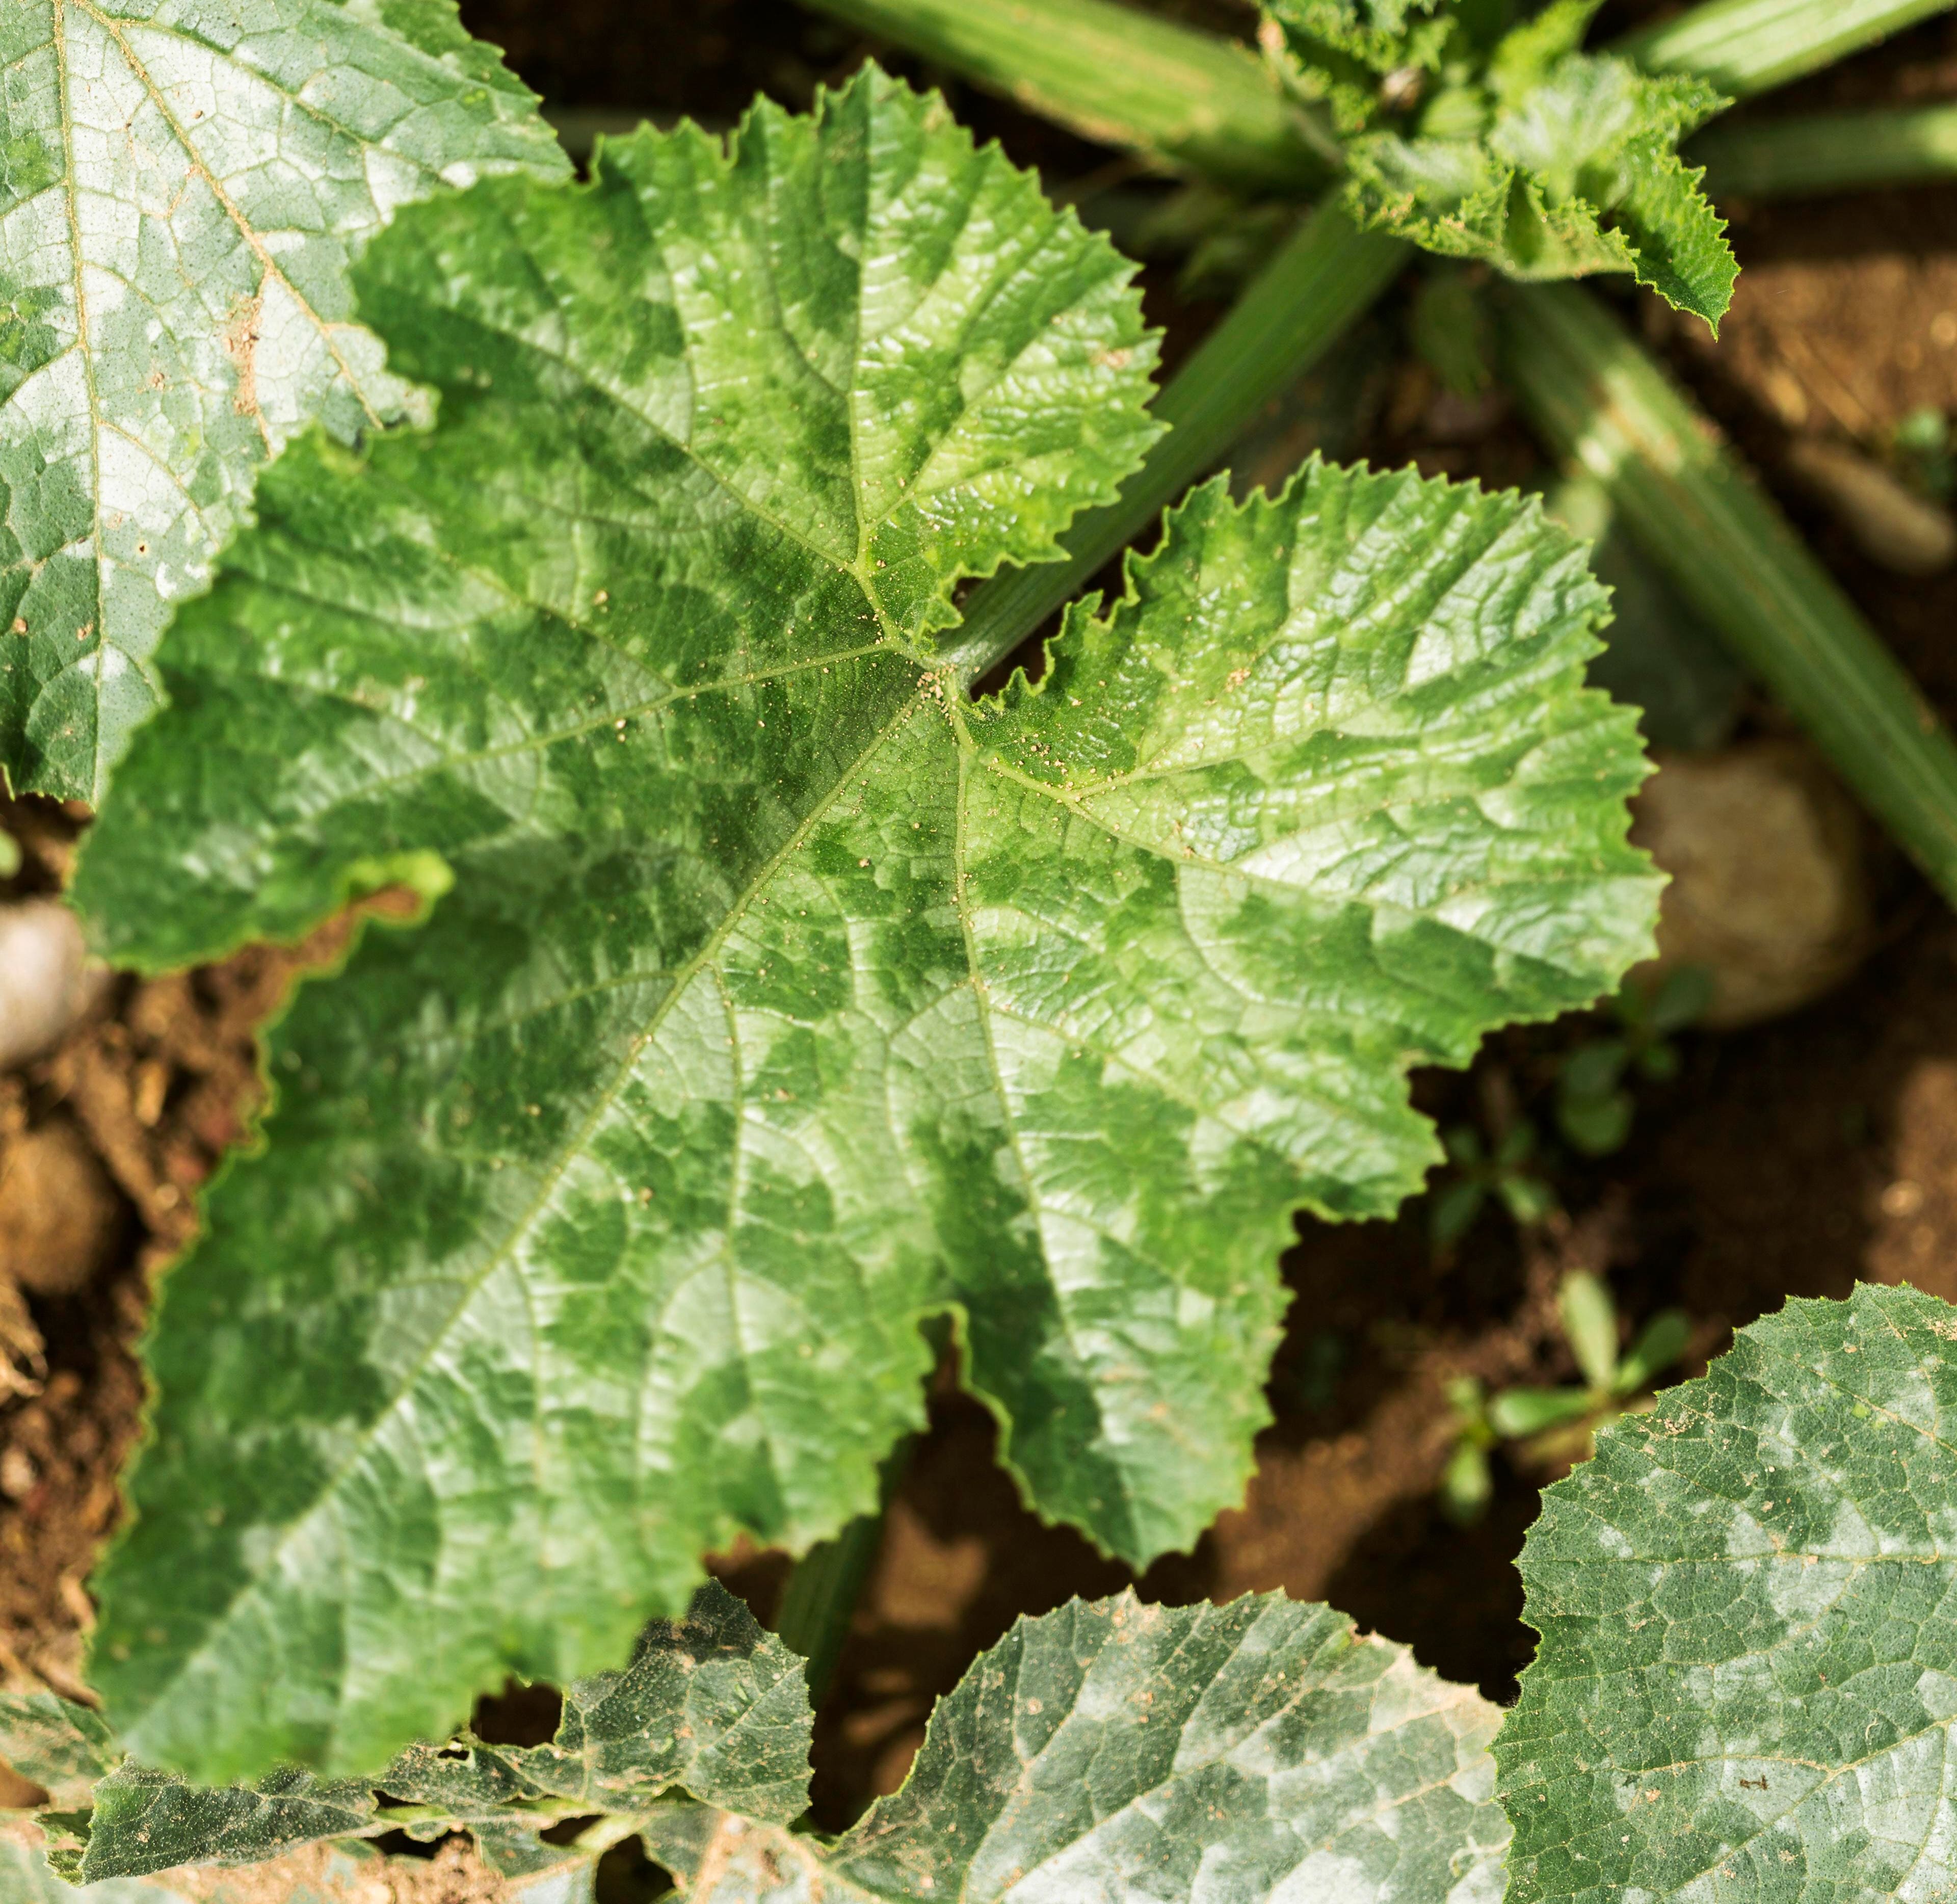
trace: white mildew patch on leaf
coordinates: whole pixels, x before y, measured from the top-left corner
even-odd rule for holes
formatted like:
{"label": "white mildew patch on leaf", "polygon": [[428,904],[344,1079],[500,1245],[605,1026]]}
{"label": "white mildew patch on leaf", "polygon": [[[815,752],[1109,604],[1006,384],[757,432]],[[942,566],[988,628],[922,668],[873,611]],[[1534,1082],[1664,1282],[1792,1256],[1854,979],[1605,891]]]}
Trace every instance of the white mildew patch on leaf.
{"label": "white mildew patch on leaf", "polygon": [[372,928],[342,974],[305,988],[270,1041],[277,1112],[207,1200],[208,1240],[172,1273],[147,1352],[159,1397],[126,1541],[105,1565],[94,1667],[133,1750],[208,1778],[256,1773],[280,1758],[366,1770],[511,1670],[558,1683],[609,1663],[739,1534],[799,1550],[873,1505],[882,1456],[922,1415],[923,1317],[956,1314],[966,1369],[1031,1501],[1136,1563],[1190,1543],[1244,1485],[1285,1295],[1275,1264],[1301,1206],[1346,1216],[1392,1211],[1438,1153],[1406,1096],[1408,1066],[1467,1061],[1488,1027],[1587,1002],[1646,949],[1656,881],[1626,840],[1625,798],[1645,770],[1630,714],[1582,685],[1604,602],[1577,545],[1518,495],[1314,465],[1276,500],[1199,491],[1108,614],[1073,613],[1043,682],[974,705],[937,661],[958,579],[1049,555],[1075,511],[1106,499],[1155,435],[1133,267],[928,101],[871,71],[799,120],[763,107],[725,144],[688,127],[602,147],[589,188],[502,181],[404,213],[358,268],[361,306],[400,370],[439,390],[440,427],[381,439],[363,460],[314,441],[281,461],[212,593],[179,615],[164,658],[171,707],[138,737],[75,887],[105,950],[154,967],[305,929],[357,891],[406,877],[439,899],[418,928]]}
{"label": "white mildew patch on leaf", "polygon": [[1957,1883],[1957,1802],[1949,1731],[1957,1716],[1957,1309],[1913,1289],[1862,1286],[1848,1302],[1801,1299],[1744,1330],[1705,1377],[1667,1393],[1652,1415],[1626,1418],[1598,1434],[1596,1457],[1551,1489],[1522,1558],[1529,1618],[1543,1640],[1497,1745],[1505,1804],[1516,1829],[1510,1896],[1518,1904],[1628,1898],[1709,1904],[1861,1904],[1947,1898]]}
{"label": "white mildew patch on leaf", "polygon": [[257,468],[316,418],[343,439],[425,410],[353,315],[346,270],[355,249],[406,203],[498,171],[558,176],[568,169],[530,95],[459,27],[451,0],[7,0],[0,8],[0,775],[17,788],[97,800],[132,728],[158,697],[153,653],[172,604],[206,584],[213,555],[245,518]]}
{"label": "white mildew patch on leaf", "polygon": [[[321,1779],[303,1770],[282,1767],[251,1786],[202,1787],[108,1753],[89,1789],[62,1790],[48,1820],[51,1867],[90,1888],[182,1870],[260,1866],[308,1847],[337,1843],[357,1857],[375,1837],[401,1830],[425,1842],[466,1830],[489,1868],[511,1880],[562,1876],[565,1896],[586,1895],[599,1850],[547,1830],[567,1820],[648,1811],[681,1794],[689,1801],[737,1808],[759,1827],[785,1826],[807,1807],[811,1719],[801,1659],[760,1628],[745,1606],[712,1581],[697,1593],[685,1620],[650,1627],[627,1668],[570,1685],[555,1738],[532,1747],[493,1745],[465,1736],[441,1747],[414,1744],[374,1779]],[[95,1715],[65,1701],[0,1694],[0,1743],[36,1770],[100,1752],[103,1731]]]}
{"label": "white mildew patch on leaf", "polygon": [[645,1833],[649,1849],[680,1878],[691,1904],[906,1904],[938,1899],[1004,1904],[1500,1904],[1506,1825],[1495,1801],[1488,1744],[1500,1715],[1478,1692],[1442,1681],[1390,1642],[1356,1637],[1344,1615],[1275,1594],[1179,1609],[1143,1605],[1130,1596],[1020,1621],[937,1706],[906,1784],[833,1845],[709,1810],[658,1815]]}
{"label": "white mildew patch on leaf", "polygon": [[[601,1849],[637,1831],[694,1904],[924,1904],[940,1899],[997,1904],[1498,1904],[1507,1824],[1493,1797],[1494,1708],[1472,1690],[1446,1684],[1386,1641],[1358,1638],[1342,1615],[1274,1594],[1181,1609],[1142,1605],[1131,1595],[1020,1621],[938,1705],[907,1783],[838,1841],[788,1827],[806,1808],[811,1720],[801,1662],[716,1583],[707,1584],[684,1623],[651,1628],[630,1669],[570,1687],[558,1735],[549,1745],[413,1747],[376,1780],[326,1782],[286,1770],[250,1788],[206,1789],[125,1765],[97,1786],[93,1815],[49,1820],[85,1846],[58,1856],[90,1882],[87,1898],[115,1904],[115,1884],[174,1868],[171,1883],[216,1904],[226,1896],[219,1868],[282,1861],[242,1874],[262,1897],[270,1872],[318,1870],[388,1829],[432,1841],[462,1830],[526,1904],[586,1900]],[[385,1886],[349,1893],[345,1904],[387,1904]],[[33,1904],[73,1895],[46,1874]]]}

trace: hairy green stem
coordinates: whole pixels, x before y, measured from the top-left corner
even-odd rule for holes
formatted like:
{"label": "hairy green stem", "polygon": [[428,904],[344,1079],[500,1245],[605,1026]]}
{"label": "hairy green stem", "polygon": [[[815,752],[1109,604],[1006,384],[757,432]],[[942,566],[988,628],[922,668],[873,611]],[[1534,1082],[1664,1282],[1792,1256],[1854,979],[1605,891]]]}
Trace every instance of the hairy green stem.
{"label": "hairy green stem", "polygon": [[966,606],[964,624],[947,656],[966,683],[976,680],[1015,648],[1193,482],[1215,467],[1261,409],[1327,349],[1388,285],[1412,253],[1403,240],[1359,230],[1336,203],[1328,201],[1305,220],[1163,389],[1153,410],[1169,428],[1112,504],[1085,513],[1063,539],[1067,560],[1007,571],[975,590]]}
{"label": "hairy green stem", "polygon": [[1957,176],[1957,105],[1941,103],[1918,107],[1795,115],[1753,124],[1718,125],[1693,141],[1686,150],[1689,162],[1706,167],[1706,188],[1715,195],[1772,198],[1946,180]]}
{"label": "hairy green stem", "polygon": [[1601,301],[1573,284],[1512,288],[1501,298],[1506,375],[1525,412],[1547,444],[1606,485],[1639,546],[1807,729],[1849,785],[1951,903],[1957,904],[1957,747],[1910,679],[1769,498],[1713,438],[1691,403]]}
{"label": "hairy green stem", "polygon": [[1621,38],[1611,49],[1649,71],[1677,73],[1702,78],[1736,98],[1785,84],[1952,6],[1957,0],[1709,0],[1704,4]]}
{"label": "hairy green stem", "polygon": [[814,0],[825,11],[942,64],[1095,141],[1129,148],[1164,170],[1190,170],[1246,189],[1298,193],[1320,188],[1339,169],[1336,146],[1300,107],[1288,100],[1255,53],[1239,44],[1108,0]]}

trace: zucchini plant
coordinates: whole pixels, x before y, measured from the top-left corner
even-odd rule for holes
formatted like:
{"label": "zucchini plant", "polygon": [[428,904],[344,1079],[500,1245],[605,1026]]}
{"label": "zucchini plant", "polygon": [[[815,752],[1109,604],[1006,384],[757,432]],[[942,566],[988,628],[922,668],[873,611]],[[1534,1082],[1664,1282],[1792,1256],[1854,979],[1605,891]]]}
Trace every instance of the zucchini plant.
{"label": "zucchini plant", "polygon": [[[24,144],[0,231],[54,234],[0,256],[16,382],[0,418],[15,577],[9,781],[100,802],[71,895],[106,957],[158,972],[311,928],[383,889],[419,906],[368,919],[340,969],[305,982],[266,1041],[271,1109],[202,1200],[204,1236],[166,1277],[144,1352],[155,1396],[90,1653],[103,1715],[49,1698],[7,1704],[0,1755],[50,1793],[43,1851],[0,1842],[23,1887],[59,1887],[460,1828],[539,1899],[588,1897],[599,1854],[635,1833],[697,1899],[1357,1896],[1494,1903],[1503,1882],[1490,1707],[1318,1606],[1074,1607],[1018,1627],[942,1706],[910,1783],[837,1842],[798,1829],[808,1719],[800,1665],[703,1579],[701,1556],[741,1536],[804,1552],[876,1508],[880,1465],[923,1421],[923,1382],[946,1341],[1028,1501],[1134,1565],[1190,1544],[1244,1485],[1285,1298],[1274,1265],[1295,1214],[1390,1214],[1442,1153],[1405,1090],[1411,1067],[1467,1062],[1487,1030],[1589,1004],[1649,950],[1657,880],[1624,833],[1643,766],[1634,714],[1584,683],[1608,607],[1578,542],[1520,495],[1311,461],[1275,495],[1189,486],[1264,396],[1398,269],[1401,242],[1321,210],[1159,397],[1130,263],[926,96],[870,68],[798,117],[761,104],[725,140],[688,125],[604,143],[572,182],[523,96],[438,0],[49,0],[13,12]],[[1731,260],[1672,145],[1712,95],[1578,49],[1587,7],[1516,23],[1417,7],[1365,30],[1415,34],[1434,120],[1386,129],[1310,77],[1323,8],[1280,19],[1291,103],[1204,150],[1249,152],[1266,133],[1320,181],[1361,149],[1427,181],[1377,220],[1521,273],[1620,266],[1716,318]],[[1549,1792],[1590,1830],[1611,1789],[1570,1777],[1511,1754],[1512,1882],[1575,1896]],[[571,1688],[551,1746],[431,1745],[508,1672]],[[1175,501],[1111,598],[1078,592],[1089,571]],[[1043,665],[975,691],[1064,600]],[[1228,52],[1194,67],[1226,92],[1251,66]],[[1570,1630],[1541,1589],[1547,1674]],[[91,145],[115,100],[127,139]]]}

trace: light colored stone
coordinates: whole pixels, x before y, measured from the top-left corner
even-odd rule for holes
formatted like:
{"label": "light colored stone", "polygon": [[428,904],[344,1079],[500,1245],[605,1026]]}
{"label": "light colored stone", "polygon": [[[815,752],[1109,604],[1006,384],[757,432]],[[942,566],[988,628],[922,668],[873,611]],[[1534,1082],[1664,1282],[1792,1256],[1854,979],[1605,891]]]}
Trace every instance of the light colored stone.
{"label": "light colored stone", "polygon": [[97,996],[107,974],[90,964],[80,925],[67,907],[53,899],[33,899],[0,908],[0,1071],[11,1070],[47,1052],[66,1035]]}
{"label": "light colored stone", "polygon": [[1633,837],[1671,878],[1661,901],[1656,972],[1696,965],[1711,973],[1715,994],[1702,1022],[1715,1028],[1744,1026],[1794,1011],[1820,997],[1855,970],[1870,945],[1871,925],[1858,814],[1829,774],[1804,747],[1772,739],[1746,743],[1712,754],[1658,754],[1658,769],[1635,801]]}

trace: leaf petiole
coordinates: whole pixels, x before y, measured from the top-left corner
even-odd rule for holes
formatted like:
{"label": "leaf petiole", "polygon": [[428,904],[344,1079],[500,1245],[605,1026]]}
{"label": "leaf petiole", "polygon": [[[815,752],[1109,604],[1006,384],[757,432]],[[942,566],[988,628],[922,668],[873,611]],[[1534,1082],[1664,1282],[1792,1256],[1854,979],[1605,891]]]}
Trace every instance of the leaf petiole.
{"label": "leaf petiole", "polygon": [[1949,9],[1953,0],[1709,0],[1699,5],[1617,40],[1611,49],[1652,72],[1679,73],[1703,79],[1735,98],[1763,92],[1821,68],[1910,25]]}
{"label": "leaf petiole", "polygon": [[1923,106],[1808,115],[1715,127],[1696,138],[1686,150],[1689,162],[1706,168],[1706,187],[1716,196],[1773,198],[1935,182],[1957,176],[1957,105],[1941,103]]}
{"label": "leaf petiole", "polygon": [[1946,898],[1957,903],[1957,746],[1917,688],[1770,500],[1709,432],[1687,399],[1602,303],[1576,286],[1538,286],[1503,296],[1505,372],[1525,415],[1554,454],[1576,461],[1608,488],[1645,554],[1804,726],[1848,783]]}

